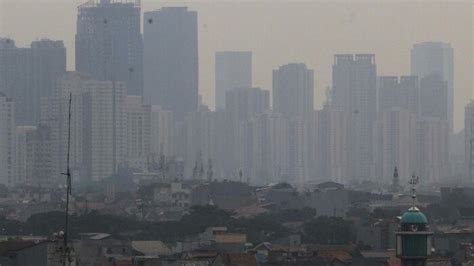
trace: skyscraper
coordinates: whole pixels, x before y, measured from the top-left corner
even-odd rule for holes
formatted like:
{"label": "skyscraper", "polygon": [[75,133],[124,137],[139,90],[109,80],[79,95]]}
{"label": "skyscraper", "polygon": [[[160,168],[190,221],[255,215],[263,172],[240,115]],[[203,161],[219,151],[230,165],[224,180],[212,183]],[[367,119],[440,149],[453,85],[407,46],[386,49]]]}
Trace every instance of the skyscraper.
{"label": "skyscraper", "polygon": [[242,129],[243,130],[242,143],[241,164],[244,180],[248,180],[253,184],[264,184],[283,181],[288,182],[293,182],[288,172],[288,125],[287,120],[283,118],[281,114],[270,112],[257,115],[243,124]]}
{"label": "skyscraper", "polygon": [[312,129],[310,134],[311,138],[309,142],[314,159],[313,172],[319,180],[330,180],[342,183],[346,182],[350,172],[349,152],[350,122],[350,115],[346,112],[333,109],[327,105],[321,110],[315,111],[313,122],[310,124]]}
{"label": "skyscraper", "polygon": [[151,105],[143,104],[141,96],[127,96],[125,100],[126,143],[127,149],[126,158],[130,168],[147,170],[147,160],[151,150],[151,113],[152,107]]}
{"label": "skyscraper", "polygon": [[6,185],[10,186],[15,185],[14,175],[15,163],[15,135],[16,131],[15,127],[14,110],[14,102],[4,94],[0,92],[0,184]]}
{"label": "skyscraper", "polygon": [[30,48],[18,48],[12,39],[0,38],[0,91],[2,91],[15,102],[15,115],[16,123],[20,125],[34,125],[39,122],[40,101],[41,97],[47,97],[51,95],[51,89],[56,78],[64,74],[66,70],[66,50],[62,41],[54,41],[47,39],[32,42]]}
{"label": "skyscraper", "polygon": [[197,12],[193,11],[188,11],[187,7],[165,7],[155,11],[145,12],[144,17],[144,79],[145,89],[144,93],[146,102],[155,105],[159,105],[165,109],[173,112],[175,120],[182,121],[188,113],[197,110],[198,106],[198,43],[197,20]]}
{"label": "skyscraper", "polygon": [[415,171],[416,147],[415,139],[416,133],[416,114],[407,109],[396,107],[390,109],[386,109],[378,113],[378,116],[375,124],[374,147],[375,154],[374,159],[375,177],[379,180],[386,183],[391,182],[395,166],[403,183],[408,182],[407,178]]}
{"label": "skyscraper", "polygon": [[156,157],[162,154],[167,157],[175,156],[174,143],[174,128],[173,115],[171,111],[164,110],[158,105],[152,105],[151,116],[151,151],[152,155]]}
{"label": "skyscraper", "polygon": [[[218,128],[220,136],[222,136],[222,141],[219,146],[221,156],[217,158],[223,166],[224,174],[229,175],[237,173],[242,165],[238,162],[242,159],[241,154],[243,152],[242,141],[242,124],[248,121],[258,115],[269,111],[270,107],[270,94],[268,90],[263,90],[259,88],[234,88],[226,92],[226,98],[225,111],[224,113],[225,119],[221,121],[223,123]],[[243,159],[247,160],[250,158],[245,158]]]}
{"label": "skyscraper", "polygon": [[432,118],[419,118],[416,127],[416,155],[415,172],[418,175],[423,177],[428,182],[439,182],[441,179],[446,177],[448,173],[449,159],[448,161],[449,153],[449,145],[448,141],[449,135],[449,125],[447,120],[443,120]]}
{"label": "skyscraper", "polygon": [[378,97],[379,111],[383,111],[395,108],[399,108],[407,110],[414,114],[418,114],[419,102],[419,86],[418,77],[414,76],[403,76],[399,77],[395,76],[381,76],[379,78]]}
{"label": "skyscraper", "polygon": [[449,115],[447,106],[448,92],[447,82],[438,74],[429,74],[421,79],[420,84],[420,103],[419,112],[420,116],[432,118],[449,121]]}
{"label": "skyscraper", "polygon": [[474,181],[474,101],[471,101],[465,108],[465,160],[468,174],[468,178],[472,181]]}
{"label": "skyscraper", "polygon": [[53,135],[58,144],[56,150],[57,155],[58,169],[65,169],[65,156],[67,149],[68,110],[69,96],[72,93],[71,141],[71,169],[78,172],[83,180],[91,180],[96,181],[108,177],[116,171],[120,163],[125,162],[126,150],[126,128],[125,109],[126,87],[124,82],[102,81],[91,80],[90,76],[75,72],[70,72],[58,80],[56,84],[53,103],[55,107],[53,110],[56,122],[51,125],[53,129]]}
{"label": "skyscraper", "polygon": [[98,1],[89,1],[83,4],[78,7],[75,57],[76,59],[76,71],[89,74],[95,80],[124,81],[128,89],[128,94],[133,95],[142,95],[143,87],[142,61],[143,59],[143,46],[142,37],[140,31],[140,8],[139,1],[122,0],[118,1],[104,0]]}
{"label": "skyscraper", "polygon": [[252,53],[249,51],[225,51],[221,52],[216,52],[215,57],[215,96],[216,110],[225,108],[226,92],[235,88],[248,88],[252,86]]}
{"label": "skyscraper", "polygon": [[357,180],[369,179],[372,175],[372,165],[373,151],[372,144],[373,126],[376,116],[376,73],[375,56],[372,54],[359,54],[355,55],[347,54],[345,55],[336,55],[333,67],[333,79],[331,107],[338,110],[347,112],[351,117],[350,119],[351,123],[350,130],[351,134],[349,143],[351,170],[351,177]]}
{"label": "skyscraper", "polygon": [[294,63],[290,64],[284,65],[273,71],[273,110],[289,118],[294,117],[307,118],[314,110],[314,75],[313,70],[307,68],[305,64],[299,63]]}
{"label": "skyscraper", "polygon": [[450,127],[450,131],[452,134],[453,126],[454,98],[453,58],[453,49],[449,43],[435,42],[422,42],[414,45],[411,50],[411,75],[418,76],[420,81],[426,76],[436,74],[440,76],[446,82],[447,88],[447,94],[446,103],[442,105],[447,108],[448,119]]}

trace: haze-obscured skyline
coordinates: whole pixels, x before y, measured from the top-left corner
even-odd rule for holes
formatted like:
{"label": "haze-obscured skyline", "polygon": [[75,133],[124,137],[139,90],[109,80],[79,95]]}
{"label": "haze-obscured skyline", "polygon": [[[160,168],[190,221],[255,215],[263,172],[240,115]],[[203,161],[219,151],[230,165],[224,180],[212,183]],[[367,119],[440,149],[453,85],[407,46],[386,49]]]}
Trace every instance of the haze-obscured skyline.
{"label": "haze-obscured skyline", "polygon": [[[381,3],[373,1],[359,1],[355,3],[344,1],[332,2],[294,1],[241,1],[237,2],[217,1],[173,1],[161,2],[146,0],[142,2],[142,12],[157,9],[163,6],[186,6],[198,12],[199,56],[199,87],[206,103],[214,107],[214,52],[226,50],[248,50],[253,52],[253,77],[254,85],[271,91],[271,71],[281,65],[292,62],[303,62],[315,71],[315,97],[316,109],[320,107],[325,98],[326,87],[331,85],[331,71],[334,53],[375,53],[378,75],[410,75],[410,49],[414,43],[426,41],[438,41],[451,43],[454,50],[455,131],[462,129],[464,106],[474,94],[473,79],[473,3],[469,1],[415,2],[385,1]],[[68,70],[74,70],[74,37],[76,29],[77,6],[86,1],[10,0],[0,0],[0,36],[13,38],[19,47],[29,46],[31,41],[45,37],[53,39],[64,40],[68,55]]]}

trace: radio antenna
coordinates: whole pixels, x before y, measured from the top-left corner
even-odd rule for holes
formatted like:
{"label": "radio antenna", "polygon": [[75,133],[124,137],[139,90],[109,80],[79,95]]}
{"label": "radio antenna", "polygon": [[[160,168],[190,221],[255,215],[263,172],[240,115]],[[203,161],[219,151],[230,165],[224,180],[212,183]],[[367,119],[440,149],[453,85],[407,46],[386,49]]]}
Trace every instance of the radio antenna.
{"label": "radio antenna", "polygon": [[66,263],[72,261],[71,254],[71,250],[68,245],[69,239],[69,204],[70,196],[72,191],[71,182],[70,159],[71,134],[71,115],[72,97],[72,93],[70,93],[69,101],[68,120],[68,135],[67,150],[66,173],[62,173],[62,175],[65,175],[67,179],[66,190],[66,197],[65,220],[64,228],[63,247],[63,265],[66,266]]}

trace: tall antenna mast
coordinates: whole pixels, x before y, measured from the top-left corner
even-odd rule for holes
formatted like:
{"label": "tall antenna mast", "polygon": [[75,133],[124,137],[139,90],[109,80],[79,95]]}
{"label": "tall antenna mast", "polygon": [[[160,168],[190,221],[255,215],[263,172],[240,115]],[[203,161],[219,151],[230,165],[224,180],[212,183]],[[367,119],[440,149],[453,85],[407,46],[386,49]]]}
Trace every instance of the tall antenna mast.
{"label": "tall antenna mast", "polygon": [[66,266],[66,262],[71,262],[72,260],[71,255],[71,251],[68,245],[69,235],[69,201],[72,189],[71,184],[70,157],[71,135],[71,115],[72,97],[72,93],[70,93],[69,101],[68,120],[68,135],[67,152],[66,173],[61,174],[66,176],[67,180],[66,200],[65,219],[63,243],[64,248],[63,251],[63,265]]}

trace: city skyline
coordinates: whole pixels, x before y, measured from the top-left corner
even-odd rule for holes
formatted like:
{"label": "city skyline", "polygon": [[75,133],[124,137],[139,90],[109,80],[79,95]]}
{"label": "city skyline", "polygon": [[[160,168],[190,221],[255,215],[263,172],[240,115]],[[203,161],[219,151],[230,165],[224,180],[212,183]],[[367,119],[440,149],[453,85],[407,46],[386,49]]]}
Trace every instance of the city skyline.
{"label": "city skyline", "polygon": [[[415,43],[426,41],[438,41],[451,43],[454,50],[455,132],[462,128],[464,107],[472,96],[472,33],[465,31],[465,25],[472,25],[472,5],[468,0],[448,4],[440,3],[401,3],[387,2],[377,5],[358,2],[350,4],[342,2],[333,3],[321,2],[303,2],[292,5],[286,2],[277,2],[270,5],[266,2],[244,2],[237,4],[222,2],[211,4],[207,2],[167,2],[156,4],[150,1],[142,1],[142,12],[158,9],[163,6],[179,5],[198,12],[199,58],[199,89],[206,103],[214,107],[214,52],[221,50],[248,50],[253,52],[253,85],[266,89],[271,89],[271,70],[289,62],[302,62],[315,71],[315,108],[320,109],[325,99],[325,88],[331,84],[331,68],[333,55],[337,53],[374,53],[377,58],[377,75],[408,75],[410,71],[410,50]],[[0,23],[0,35],[9,37],[15,40],[18,46],[23,47],[36,38],[45,37],[64,40],[68,55],[68,70],[74,65],[74,52],[73,37],[77,7],[82,1],[70,1],[66,3],[43,1],[37,2],[1,0],[0,5],[2,16]],[[38,7],[29,8],[26,15],[33,20],[40,20],[26,28],[18,12],[25,9],[25,5]],[[239,13],[245,12],[249,18],[241,22],[240,28],[233,29],[232,33],[226,30],[237,18]],[[55,22],[45,18],[46,12],[61,20],[61,26],[57,26]],[[439,23],[439,17],[447,17],[448,23]],[[303,27],[309,23],[314,23],[310,31]],[[366,40],[359,36],[377,36]],[[297,31],[291,30],[302,26],[305,30]],[[324,30],[329,26],[333,29],[330,33]],[[403,16],[392,16],[403,11]],[[287,19],[278,19],[284,15]],[[417,25],[414,31],[411,25]],[[425,19],[419,20],[420,15]]]}

